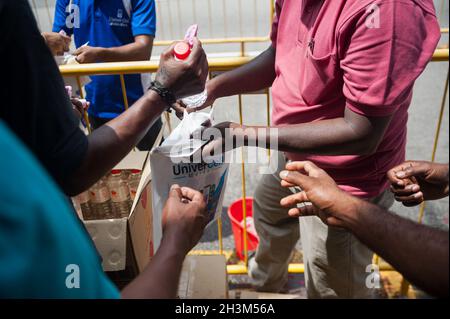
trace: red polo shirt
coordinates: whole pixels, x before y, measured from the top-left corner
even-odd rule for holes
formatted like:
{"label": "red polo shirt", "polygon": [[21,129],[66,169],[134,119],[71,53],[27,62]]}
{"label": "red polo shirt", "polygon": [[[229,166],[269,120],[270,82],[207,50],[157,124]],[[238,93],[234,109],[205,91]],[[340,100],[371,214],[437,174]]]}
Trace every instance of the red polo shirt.
{"label": "red polo shirt", "polygon": [[[387,186],[386,171],[405,160],[405,154],[408,108],[411,102],[413,85],[430,60],[440,37],[440,31],[432,0],[276,0],[276,16],[272,31],[272,44],[276,49],[276,78],[272,90],[274,104],[273,113],[273,125],[296,124],[343,117],[346,106],[354,112],[370,117],[394,115],[392,121],[376,153],[368,156],[320,156],[300,154],[287,154],[290,160],[310,160],[328,172],[344,190],[359,197],[368,198],[379,195]],[[330,127],[331,135],[334,127]]]}

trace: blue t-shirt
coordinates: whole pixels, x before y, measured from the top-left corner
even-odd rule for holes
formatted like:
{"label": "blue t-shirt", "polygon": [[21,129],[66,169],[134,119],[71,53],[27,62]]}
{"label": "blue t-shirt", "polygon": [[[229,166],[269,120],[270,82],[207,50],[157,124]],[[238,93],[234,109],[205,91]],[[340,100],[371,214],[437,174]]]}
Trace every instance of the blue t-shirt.
{"label": "blue t-shirt", "polygon": [[[58,32],[63,30],[69,35],[74,35],[75,44],[77,48],[89,42],[89,46],[106,48],[122,46],[134,42],[134,36],[145,35],[155,36],[156,26],[156,9],[154,0],[72,0],[72,6],[69,6],[71,0],[57,0],[56,4],[53,31]],[[124,111],[124,105],[119,76],[91,76],[92,82],[86,86],[87,99],[91,102],[89,113],[94,116],[106,119],[114,118]],[[143,86],[147,85],[141,75],[125,75],[125,81],[128,100],[130,105],[139,99],[144,93]]]}
{"label": "blue t-shirt", "polygon": [[119,298],[120,294],[102,270],[99,256],[92,242],[68,201],[32,155],[0,120],[0,148],[3,152],[0,161],[0,298]]}

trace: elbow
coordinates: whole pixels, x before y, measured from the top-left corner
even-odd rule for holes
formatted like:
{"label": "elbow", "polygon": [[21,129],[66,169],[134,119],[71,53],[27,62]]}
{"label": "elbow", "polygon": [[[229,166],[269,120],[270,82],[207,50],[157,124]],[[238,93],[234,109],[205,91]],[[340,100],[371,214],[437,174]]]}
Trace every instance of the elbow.
{"label": "elbow", "polygon": [[365,138],[361,139],[355,143],[357,146],[357,155],[364,156],[369,156],[374,155],[377,151],[379,147],[381,141],[375,140],[377,141],[375,141],[369,137],[370,138]]}
{"label": "elbow", "polygon": [[77,177],[77,175],[69,177],[65,180],[59,183],[60,186],[63,191],[67,196],[72,197],[76,196],[82,193],[87,190],[93,185],[94,185],[96,181],[91,180],[93,179],[82,177],[84,176],[80,173]]}

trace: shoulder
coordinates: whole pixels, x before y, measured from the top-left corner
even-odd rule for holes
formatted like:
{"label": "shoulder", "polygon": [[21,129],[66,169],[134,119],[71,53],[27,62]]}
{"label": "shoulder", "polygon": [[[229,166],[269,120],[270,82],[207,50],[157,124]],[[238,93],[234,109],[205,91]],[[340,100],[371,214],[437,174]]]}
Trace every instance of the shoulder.
{"label": "shoulder", "polygon": [[429,15],[436,16],[433,0],[423,0],[419,1],[413,0],[346,0],[343,8],[341,18],[341,25],[351,24],[353,21],[367,18],[380,13],[381,20],[385,14],[385,19],[394,18],[398,20],[405,19],[409,20],[413,19],[410,13],[413,12],[419,13],[423,16]]}

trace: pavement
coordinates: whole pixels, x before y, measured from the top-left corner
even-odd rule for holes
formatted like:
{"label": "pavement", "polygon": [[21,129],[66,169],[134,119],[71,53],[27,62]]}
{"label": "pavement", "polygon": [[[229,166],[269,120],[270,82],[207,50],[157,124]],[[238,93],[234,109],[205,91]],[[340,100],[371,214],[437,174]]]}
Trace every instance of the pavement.
{"label": "pavement", "polygon": [[[158,4],[158,40],[180,39],[188,25],[197,22],[200,26],[200,38],[215,38],[245,36],[266,36],[270,28],[269,0],[197,0],[193,1],[161,0]],[[448,72],[448,62],[432,62],[416,82],[413,101],[409,113],[407,155],[407,159],[430,160],[445,82]],[[226,212],[230,204],[242,197],[241,170],[240,164],[232,164],[224,202],[223,215],[223,243],[225,249],[234,250],[234,242],[230,222]],[[263,125],[267,122],[265,96],[250,95],[243,98],[244,106],[243,115],[245,123]],[[445,229],[449,229],[449,198],[443,200],[427,203],[424,220],[425,224]],[[219,100],[215,105],[214,117],[217,122],[226,121],[239,121],[237,96]],[[449,162],[449,113],[447,100],[436,157],[437,162]],[[202,250],[215,250],[219,248],[217,237],[217,226],[213,225],[206,230],[200,243],[196,248]],[[246,164],[245,176],[247,197],[252,195],[260,178],[257,165]],[[49,30],[50,24],[44,0],[35,0],[36,10],[42,31]],[[239,51],[239,45],[206,45],[205,50],[209,55],[226,52],[228,54]],[[418,208],[406,208],[396,202],[391,211],[414,221],[418,219]],[[444,1],[444,10],[438,14],[442,26],[448,28],[449,15],[448,8],[448,1]],[[266,48],[270,43],[250,44],[245,48],[250,52],[258,52]],[[448,35],[444,35],[440,45],[448,45]],[[156,57],[161,52],[162,48],[155,48],[153,53]],[[441,1],[435,1],[437,11],[441,10]],[[48,0],[51,12],[55,2]],[[177,123],[177,119],[173,118],[173,123]],[[300,244],[297,249],[301,250]]]}

